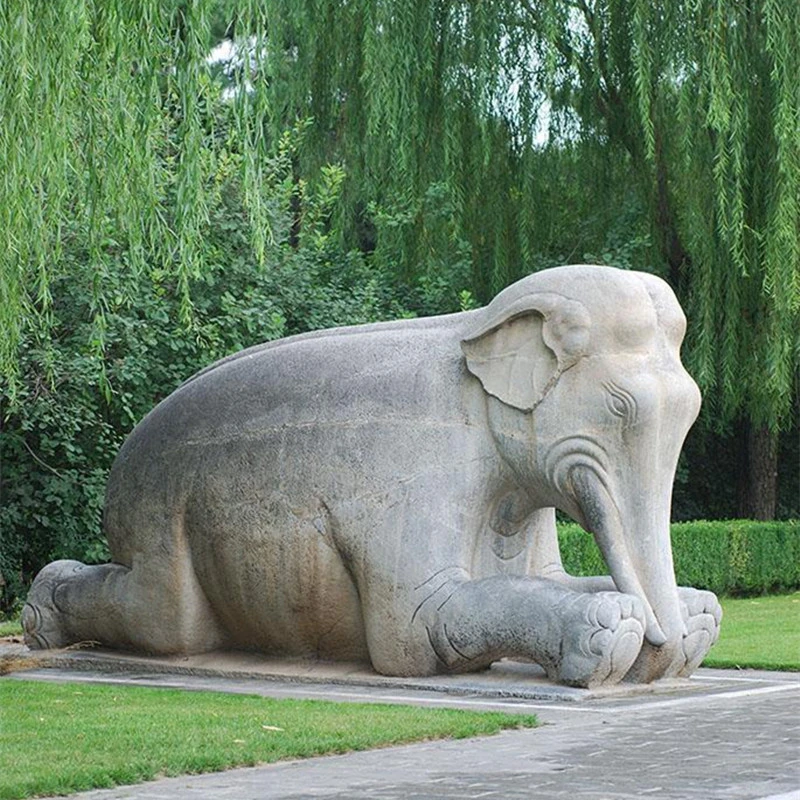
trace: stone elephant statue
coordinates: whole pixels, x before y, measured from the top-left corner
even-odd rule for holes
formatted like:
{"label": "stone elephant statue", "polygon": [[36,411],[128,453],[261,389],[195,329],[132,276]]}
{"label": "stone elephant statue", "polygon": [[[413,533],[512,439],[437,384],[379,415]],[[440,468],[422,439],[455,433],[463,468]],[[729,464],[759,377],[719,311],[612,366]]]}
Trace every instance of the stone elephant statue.
{"label": "stone elephant statue", "polygon": [[[700,406],[700,393],[678,358],[686,320],[669,286],[653,275],[579,264],[542,271],[509,286],[484,308],[457,314],[320,331],[260,345],[223,359],[186,381],[138,424],[119,452],[108,482],[104,521],[113,563],[95,566],[60,560],[45,567],[34,581],[21,620],[31,648],[59,647],[83,640],[151,654],[187,654],[227,649],[371,663],[379,673],[403,676],[478,670],[504,657],[538,662],[552,680],[582,687],[687,675],[700,663],[718,635],[721,612],[714,594],[676,586],[669,537],[671,488],[680,448]],[[611,575],[581,579],[564,573],[556,536],[555,508],[566,513],[594,535]]]}

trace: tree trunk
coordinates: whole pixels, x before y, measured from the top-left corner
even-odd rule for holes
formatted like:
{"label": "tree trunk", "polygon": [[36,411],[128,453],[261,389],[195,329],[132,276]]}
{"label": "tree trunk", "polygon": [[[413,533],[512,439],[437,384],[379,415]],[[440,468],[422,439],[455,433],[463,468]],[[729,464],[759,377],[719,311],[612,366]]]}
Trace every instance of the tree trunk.
{"label": "tree trunk", "polygon": [[741,443],[744,457],[740,461],[740,476],[738,489],[739,499],[739,517],[758,520],[770,520],[775,518],[777,501],[778,436],[766,426],[758,426],[748,421],[742,427]]}
{"label": "tree trunk", "polygon": [[656,129],[655,136],[656,176],[655,174],[656,205],[655,209],[656,221],[660,235],[660,249],[669,267],[668,281],[681,300],[685,297],[685,271],[690,260],[678,233],[676,220],[669,193],[669,188],[666,158],[663,151],[663,142],[660,130]]}

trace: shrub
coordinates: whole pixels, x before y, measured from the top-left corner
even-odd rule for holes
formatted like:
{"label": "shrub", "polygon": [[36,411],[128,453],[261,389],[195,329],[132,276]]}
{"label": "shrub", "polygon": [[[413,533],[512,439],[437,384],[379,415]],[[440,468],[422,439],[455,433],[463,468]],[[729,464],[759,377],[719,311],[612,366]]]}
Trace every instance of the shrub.
{"label": "shrub", "polygon": [[[406,311],[392,299],[388,280],[361,255],[330,247],[300,251],[287,246],[276,248],[273,261],[264,269],[247,256],[246,246],[230,234],[226,246],[191,287],[194,306],[191,325],[180,325],[180,292],[152,275],[141,275],[134,297],[126,298],[121,290],[104,314],[104,350],[91,348],[92,300],[82,287],[91,283],[93,265],[76,261],[69,272],[53,281],[56,321],[53,339],[43,345],[32,330],[26,330],[20,352],[21,383],[14,406],[0,385],[0,409],[5,413],[0,437],[0,618],[17,613],[35,573],[54,558],[74,558],[91,564],[107,560],[108,554],[100,525],[107,472],[123,440],[138,420],[190,375],[219,358],[253,344],[320,327],[369,322],[405,315]],[[125,265],[113,263],[106,276],[108,282],[119,278]],[[104,394],[98,378],[102,375],[109,389]]]}
{"label": "shrub", "polygon": [[[776,522],[758,522],[743,520],[699,521],[672,524],[671,535],[676,577],[679,584],[708,589],[719,595],[753,595],[789,591],[800,588],[800,520]],[[565,569],[574,575],[589,575],[604,574],[608,571],[592,536],[576,525],[560,525],[559,536]]]}

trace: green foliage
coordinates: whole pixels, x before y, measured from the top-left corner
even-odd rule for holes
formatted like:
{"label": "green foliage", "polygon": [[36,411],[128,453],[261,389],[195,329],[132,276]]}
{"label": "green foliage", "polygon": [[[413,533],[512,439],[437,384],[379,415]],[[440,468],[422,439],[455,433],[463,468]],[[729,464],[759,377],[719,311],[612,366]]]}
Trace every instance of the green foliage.
{"label": "green foliage", "polygon": [[558,529],[559,543],[564,569],[570,574],[577,576],[592,576],[608,574],[608,568],[593,537],[575,523],[560,524]]}
{"label": "green foliage", "polygon": [[[37,315],[22,319],[17,381],[0,385],[0,396],[6,418],[0,436],[3,469],[0,475],[0,613],[14,612],[36,572],[50,560],[70,557],[92,564],[109,558],[100,525],[106,477],[116,452],[132,426],[190,375],[223,356],[261,342],[317,328],[376,321],[408,314],[395,299],[390,278],[361,253],[342,251],[330,219],[344,177],[340,167],[330,167],[307,179],[292,174],[292,156],[302,125],[277,141],[267,177],[272,243],[260,260],[246,213],[236,150],[225,151],[205,187],[207,224],[198,257],[204,265],[201,273],[184,278],[156,263],[131,273],[130,248],[109,238],[94,255],[80,221],[65,229],[64,269],[50,276],[51,304],[46,328]],[[105,298],[100,305],[90,287],[101,281]]]}
{"label": "green foliage", "polygon": [[9,800],[41,795],[62,794],[151,780],[157,777],[202,773],[285,760],[352,751],[427,739],[458,738],[493,734],[505,729],[536,726],[535,716],[393,705],[340,703],[300,700],[285,700],[209,692],[191,692],[130,686],[108,686],[8,680],[0,682],[0,712],[2,716],[0,798]]}
{"label": "green foliage", "polygon": [[742,521],[686,523],[674,526],[673,541],[676,573],[690,585],[701,586],[721,594],[744,595],[772,593],[794,589],[800,586],[800,524],[796,520],[787,522],[761,523]]}
{"label": "green foliage", "polygon": [[[92,318],[90,300],[81,290],[92,271],[76,262],[71,273],[53,281],[58,293],[56,336],[45,348],[23,341],[18,404],[10,408],[0,438],[3,462],[0,519],[0,571],[7,585],[0,587],[0,611],[10,611],[37,570],[53,558],[75,558],[93,563],[107,559],[100,526],[105,481],[109,467],[126,433],[159,401],[193,373],[217,359],[248,346],[282,336],[316,328],[375,321],[405,313],[391,297],[382,278],[360,254],[285,248],[268,271],[261,270],[246,249],[246,232],[239,231],[245,251],[222,253],[201,280],[190,283],[194,304],[192,327],[180,324],[181,295],[178,286],[143,276],[136,287],[136,301],[115,303],[105,314],[105,354],[94,352],[89,341]],[[97,388],[101,374],[110,391],[108,398]]]}
{"label": "green foliage", "polygon": [[[440,265],[458,265],[457,289],[469,289],[482,302],[517,277],[541,266],[584,259],[648,269],[668,277],[689,310],[687,357],[706,396],[709,416],[720,430],[741,414],[774,430],[789,427],[800,354],[800,103],[796,89],[800,65],[800,26],[794,0],[745,3],[603,0],[580,2],[377,2],[373,0],[324,4],[276,0],[266,13],[271,45],[265,65],[272,107],[313,117],[316,123],[299,154],[304,164],[335,160],[345,164],[351,184],[345,187],[344,230],[357,239],[360,208],[369,207],[377,233],[373,246],[379,257],[393,261],[403,277],[423,280],[428,295],[439,296]],[[626,216],[630,226],[611,231]],[[272,125],[286,124],[279,112]]]}
{"label": "green foliage", "polygon": [[[0,385],[3,412],[0,529],[0,608],[12,608],[33,571],[56,555],[95,560],[105,555],[98,527],[105,474],[120,442],[135,420],[197,368],[249,344],[313,328],[472,308],[524,273],[556,264],[588,261],[653,271],[669,278],[689,312],[687,358],[706,395],[706,430],[723,431],[737,415],[789,431],[800,360],[800,131],[796,77],[800,71],[800,19],[791,0],[744,3],[589,0],[585,2],[349,2],[193,0],[190,4],[155,0],[8,0],[0,4]],[[737,483],[697,446],[680,468],[678,492],[682,517],[737,513],[728,495]],[[238,60],[224,69],[205,63],[212,38],[234,36]],[[796,479],[784,469],[781,515],[796,514]],[[699,490],[698,472],[720,476],[712,491]],[[797,465],[796,444],[784,445],[782,459]]]}
{"label": "green foliage", "polygon": [[[673,524],[671,530],[672,548],[676,577],[679,584],[708,589],[720,595],[756,595],[794,590],[800,587],[800,521],[760,522],[734,520],[730,521],[699,521]],[[564,565],[568,573],[585,576],[607,574],[608,570],[592,536],[576,525],[563,525],[558,532]]]}
{"label": "green foliage", "polygon": [[[55,289],[53,282],[69,263],[63,259],[68,228],[74,221],[85,231],[87,253],[93,262],[103,264],[107,239],[126,242],[130,260],[126,272],[132,274],[154,260],[169,265],[183,287],[196,269],[196,254],[206,210],[205,181],[209,169],[207,111],[212,86],[203,67],[208,44],[207,21],[211,0],[195,0],[190,4],[158,2],[96,2],[92,0],[55,0],[43,6],[30,0],[11,0],[0,4],[0,138],[0,265],[0,367],[12,391],[16,387],[17,349],[24,336],[22,317],[38,316],[46,328],[52,320]],[[101,333],[104,303],[109,297],[100,272],[84,289],[91,293]],[[169,197],[177,197],[177,205],[170,207]]]}
{"label": "green foliage", "polygon": [[[738,426],[724,433],[715,432],[711,414],[694,425],[687,438],[679,462],[673,489],[672,518],[676,522],[699,519],[730,519],[743,515],[744,509],[739,497],[743,481],[750,471],[742,451],[746,449],[742,428]],[[777,501],[774,518],[783,520],[800,518],[800,415],[796,414],[795,424],[778,439]]]}

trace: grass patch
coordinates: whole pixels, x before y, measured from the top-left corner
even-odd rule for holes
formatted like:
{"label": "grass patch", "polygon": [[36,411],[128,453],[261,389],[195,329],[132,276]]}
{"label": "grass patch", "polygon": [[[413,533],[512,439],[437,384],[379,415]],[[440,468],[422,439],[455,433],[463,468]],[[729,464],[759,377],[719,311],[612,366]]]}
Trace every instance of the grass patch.
{"label": "grass patch", "polygon": [[503,729],[536,726],[535,716],[393,705],[353,704],[296,700],[278,700],[247,695],[81,684],[59,684],[5,679],[0,682],[0,799],[11,800],[38,795],[52,795],[140,782],[164,776],[219,771],[227,768],[366,749],[434,738],[462,738],[495,733]]}
{"label": "grass patch", "polygon": [[793,594],[752,598],[722,598],[723,616],[720,639],[702,664],[707,667],[768,669],[800,671],[800,591]]}
{"label": "grass patch", "polygon": [[22,636],[22,628],[19,620],[14,620],[12,621],[0,621],[0,637],[11,636]]}

